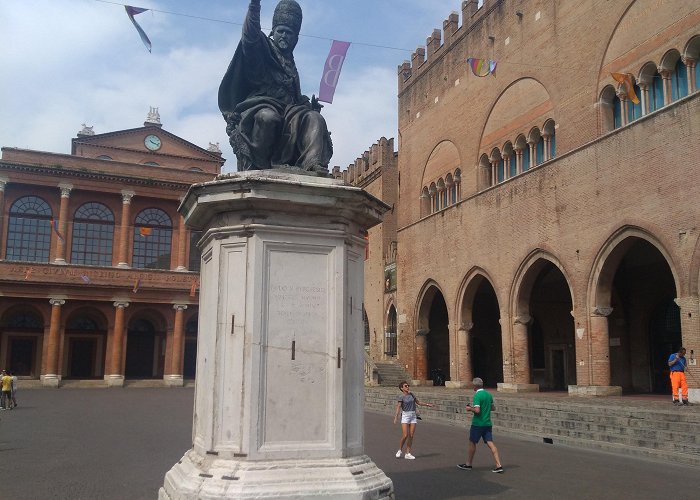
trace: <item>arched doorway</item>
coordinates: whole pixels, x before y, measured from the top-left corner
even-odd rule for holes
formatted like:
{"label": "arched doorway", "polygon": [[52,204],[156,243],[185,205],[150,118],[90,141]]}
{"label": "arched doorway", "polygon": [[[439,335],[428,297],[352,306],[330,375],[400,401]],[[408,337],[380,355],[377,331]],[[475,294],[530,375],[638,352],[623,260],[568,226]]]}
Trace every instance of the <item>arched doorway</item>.
{"label": "arched doorway", "polygon": [[481,278],[473,298],[471,316],[473,325],[469,335],[470,343],[471,362],[473,375],[482,378],[487,387],[496,387],[498,383],[503,381],[503,356],[499,306],[495,291],[487,279]]}
{"label": "arched doorway", "polygon": [[98,313],[94,311],[80,311],[73,314],[66,323],[65,331],[64,364],[63,372],[67,378],[78,379],[101,379],[104,375],[104,364],[106,348],[106,320]]}
{"label": "arched doorway", "polygon": [[667,393],[669,389],[667,359],[681,346],[680,310],[673,300],[677,297],[674,277],[667,260],[657,247],[645,238],[630,236],[621,240],[610,253],[602,269],[597,289],[597,303],[612,309],[608,317],[609,351],[611,384],[621,386],[625,392],[655,393]]}
{"label": "arched doorway", "polygon": [[[548,255],[533,260],[522,279],[519,290],[514,328],[514,351],[527,349],[529,376],[525,373],[526,383],[538,384],[542,390],[567,390],[569,385],[576,385],[575,323],[572,315],[573,303],[569,283],[559,266]],[[516,364],[525,362],[522,358],[513,360]],[[526,331],[526,337],[522,334]]]}
{"label": "arched doorway", "polygon": [[430,307],[429,314],[428,327],[429,331],[427,339],[428,345],[428,375],[432,380],[434,371],[440,371],[444,376],[444,380],[450,380],[449,324],[447,308],[443,295],[438,291],[434,296]]}
{"label": "arched doorway", "polygon": [[41,368],[41,347],[43,342],[44,324],[41,314],[34,309],[23,307],[10,309],[3,317],[0,326],[0,350],[3,354],[2,360],[2,368],[7,367],[15,376],[29,378],[39,378]]}
{"label": "arched doorway", "polygon": [[184,353],[183,376],[184,379],[194,379],[196,372],[197,339],[198,333],[198,318],[195,316],[188,321],[185,326],[185,342]]}
{"label": "arched doorway", "polygon": [[150,319],[138,318],[130,322],[127,335],[127,347],[125,365],[125,378],[139,379],[154,378],[161,378],[163,374],[164,344],[165,336],[163,332],[158,332],[154,324]]}

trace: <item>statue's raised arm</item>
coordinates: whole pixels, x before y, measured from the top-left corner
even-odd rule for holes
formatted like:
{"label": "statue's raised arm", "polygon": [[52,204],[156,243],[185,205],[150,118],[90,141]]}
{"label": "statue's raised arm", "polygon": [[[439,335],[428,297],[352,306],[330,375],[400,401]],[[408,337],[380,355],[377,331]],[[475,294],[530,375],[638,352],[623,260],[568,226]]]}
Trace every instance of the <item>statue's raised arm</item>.
{"label": "statue's raised arm", "polygon": [[260,0],[251,0],[243,27],[241,40],[220,86],[219,93],[219,107],[227,123],[227,132],[232,148],[238,159],[238,170],[248,170],[293,167],[320,173],[327,173],[332,151],[332,145],[325,121],[321,115],[319,106],[312,106],[308,98],[301,94],[299,77],[292,52],[297,44],[302,22],[302,9],[295,0],[281,0],[274,11],[272,32],[267,37],[260,29]]}

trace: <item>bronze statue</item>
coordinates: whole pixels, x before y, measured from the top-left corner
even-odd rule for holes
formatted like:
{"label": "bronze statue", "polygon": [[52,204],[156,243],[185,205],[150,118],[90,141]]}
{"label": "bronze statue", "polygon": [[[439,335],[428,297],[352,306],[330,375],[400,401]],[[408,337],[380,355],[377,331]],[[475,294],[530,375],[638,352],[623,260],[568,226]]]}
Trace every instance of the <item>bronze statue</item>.
{"label": "bronze statue", "polygon": [[311,100],[301,93],[299,76],[293,56],[302,22],[302,9],[295,0],[281,0],[274,11],[272,32],[269,37],[262,32],[260,24],[260,0],[251,0],[243,27],[241,40],[219,88],[219,107],[227,123],[226,129],[232,148],[238,159],[238,170],[255,170],[289,166],[320,173],[327,173],[332,151],[332,144],[325,120],[320,113],[321,106],[313,95]]}

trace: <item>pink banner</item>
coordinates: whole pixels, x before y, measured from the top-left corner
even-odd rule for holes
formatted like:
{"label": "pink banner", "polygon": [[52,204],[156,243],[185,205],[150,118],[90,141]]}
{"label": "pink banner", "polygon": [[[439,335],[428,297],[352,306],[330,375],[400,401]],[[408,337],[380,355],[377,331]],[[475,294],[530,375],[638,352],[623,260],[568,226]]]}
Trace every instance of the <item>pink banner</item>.
{"label": "pink banner", "polygon": [[320,85],[319,100],[328,103],[332,103],[334,95],[340,74],[348,49],[351,43],[349,42],[338,41],[334,40],[331,47],[329,54],[326,61]]}

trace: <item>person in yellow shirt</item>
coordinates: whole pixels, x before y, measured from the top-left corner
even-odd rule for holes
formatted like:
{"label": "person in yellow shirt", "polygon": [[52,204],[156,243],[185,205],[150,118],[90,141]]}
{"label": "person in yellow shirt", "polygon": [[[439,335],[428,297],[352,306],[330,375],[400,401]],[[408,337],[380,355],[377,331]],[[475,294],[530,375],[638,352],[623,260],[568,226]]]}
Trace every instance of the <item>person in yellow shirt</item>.
{"label": "person in yellow shirt", "polygon": [[0,379],[0,383],[2,390],[2,394],[1,403],[2,409],[12,409],[11,404],[11,398],[13,382],[12,377],[4,370],[2,370],[2,376]]}

